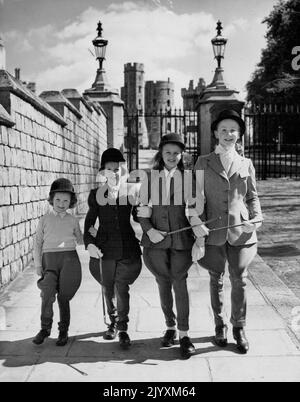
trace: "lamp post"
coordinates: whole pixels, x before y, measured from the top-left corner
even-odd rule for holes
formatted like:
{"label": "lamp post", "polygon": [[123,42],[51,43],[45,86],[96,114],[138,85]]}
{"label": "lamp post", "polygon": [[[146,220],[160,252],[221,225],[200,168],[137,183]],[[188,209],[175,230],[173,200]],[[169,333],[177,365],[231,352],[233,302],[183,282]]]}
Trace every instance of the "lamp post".
{"label": "lamp post", "polygon": [[105,59],[106,50],[108,42],[108,40],[107,40],[102,37],[102,33],[103,29],[102,27],[102,23],[100,21],[98,22],[97,31],[98,35],[97,36],[92,42],[95,50],[96,58],[99,62],[99,69],[102,70],[103,66],[103,62]]}
{"label": "lamp post", "polygon": [[107,86],[107,82],[105,74],[105,70],[103,68],[103,61],[105,60],[106,50],[108,44],[108,40],[107,40],[102,37],[102,33],[103,29],[102,24],[99,20],[97,27],[97,36],[92,42],[94,47],[96,58],[99,62],[99,68],[97,69],[97,73],[95,83],[94,81],[93,87],[97,87],[97,89],[104,89],[105,86]]}
{"label": "lamp post", "polygon": [[222,36],[222,32],[223,28],[220,19],[217,23],[217,27],[216,28],[217,32],[217,36],[212,39],[211,41],[213,48],[214,55],[217,60],[218,65],[215,71],[215,75],[212,84],[209,86],[214,86],[219,87],[224,86],[223,69],[221,65],[221,60],[224,59],[225,49],[227,43],[227,39]]}

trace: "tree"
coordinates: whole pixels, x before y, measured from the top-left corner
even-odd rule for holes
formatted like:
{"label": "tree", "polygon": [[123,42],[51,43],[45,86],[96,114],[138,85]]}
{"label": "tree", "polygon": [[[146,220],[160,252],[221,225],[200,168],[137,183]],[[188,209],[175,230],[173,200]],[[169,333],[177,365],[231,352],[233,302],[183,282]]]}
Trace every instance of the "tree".
{"label": "tree", "polygon": [[300,0],[291,0],[285,1],[281,0],[274,7],[269,16],[265,18],[262,22],[267,24],[267,31],[266,35],[267,43],[267,47],[262,50],[261,59],[251,79],[246,85],[248,93],[247,98],[249,101],[260,102],[280,102],[284,100],[293,103],[300,103],[300,71],[295,71],[292,66],[292,61],[294,57],[291,50],[300,45]]}

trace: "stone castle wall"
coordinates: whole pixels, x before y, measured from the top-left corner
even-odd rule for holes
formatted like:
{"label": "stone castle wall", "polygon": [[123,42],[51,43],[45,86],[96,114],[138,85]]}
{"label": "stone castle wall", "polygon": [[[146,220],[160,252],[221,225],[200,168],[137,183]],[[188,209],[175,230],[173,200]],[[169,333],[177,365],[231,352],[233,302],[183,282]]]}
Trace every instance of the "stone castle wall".
{"label": "stone castle wall", "polygon": [[39,217],[49,210],[48,195],[52,181],[60,177],[71,179],[78,197],[78,204],[73,212],[78,215],[87,211],[87,199],[90,189],[96,185],[96,175],[99,167],[101,154],[107,147],[106,115],[102,109],[81,97],[76,90],[67,90],[61,92],[47,92],[38,97],[31,92],[4,70],[0,70],[0,239],[0,287],[6,285],[31,262],[33,255],[33,241]]}

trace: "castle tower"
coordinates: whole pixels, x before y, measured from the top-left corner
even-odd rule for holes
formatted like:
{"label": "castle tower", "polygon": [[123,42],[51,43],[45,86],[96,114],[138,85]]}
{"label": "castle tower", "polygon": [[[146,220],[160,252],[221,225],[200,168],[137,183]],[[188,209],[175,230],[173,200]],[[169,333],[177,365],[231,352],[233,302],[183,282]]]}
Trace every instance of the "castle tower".
{"label": "castle tower", "polygon": [[[174,99],[175,87],[168,77],[168,81],[147,81],[145,88],[145,105],[148,116],[146,116],[146,123],[149,136],[149,143],[150,147],[156,149],[159,145],[161,134],[166,134],[171,132],[175,132],[175,120],[170,118],[170,121],[161,118],[160,114],[167,111],[171,111],[174,106]],[[174,127],[171,125],[174,124]]]}
{"label": "castle tower", "polygon": [[194,82],[192,79],[189,83],[189,85],[188,89],[183,88],[181,89],[181,93],[183,100],[183,110],[186,111],[195,111],[197,108],[198,103],[202,94],[206,87],[206,86],[205,82],[203,78],[200,78],[198,82],[198,86],[194,88]]}
{"label": "castle tower", "polygon": [[[148,137],[144,114],[145,110],[145,92],[144,69],[144,64],[140,63],[128,63],[124,65],[124,87],[121,88],[121,97],[125,105],[125,108],[128,116],[134,116],[140,111],[141,115],[138,120],[138,125],[139,145],[143,148],[148,148]],[[138,127],[134,127],[135,131]]]}
{"label": "castle tower", "polygon": [[0,35],[0,70],[5,70],[6,68],[6,51],[4,45],[4,43]]}

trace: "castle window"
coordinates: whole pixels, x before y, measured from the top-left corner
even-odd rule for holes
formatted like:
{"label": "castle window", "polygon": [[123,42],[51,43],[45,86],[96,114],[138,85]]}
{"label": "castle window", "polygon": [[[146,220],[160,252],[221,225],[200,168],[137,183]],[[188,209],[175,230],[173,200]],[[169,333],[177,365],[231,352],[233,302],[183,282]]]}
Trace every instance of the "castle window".
{"label": "castle window", "polygon": [[153,99],[153,106],[156,106],[157,104],[157,100],[155,99]]}
{"label": "castle window", "polygon": [[142,91],[142,87],[140,85],[139,87],[139,93],[143,92]]}

